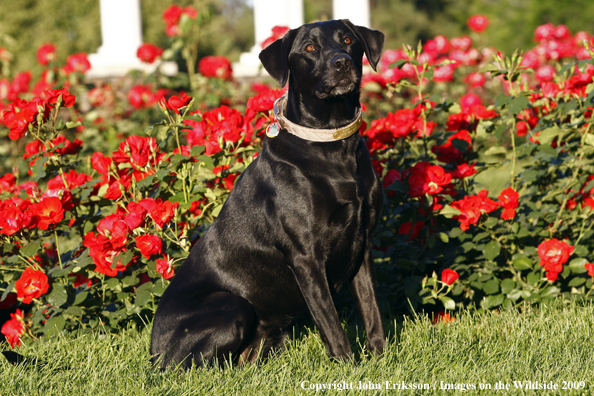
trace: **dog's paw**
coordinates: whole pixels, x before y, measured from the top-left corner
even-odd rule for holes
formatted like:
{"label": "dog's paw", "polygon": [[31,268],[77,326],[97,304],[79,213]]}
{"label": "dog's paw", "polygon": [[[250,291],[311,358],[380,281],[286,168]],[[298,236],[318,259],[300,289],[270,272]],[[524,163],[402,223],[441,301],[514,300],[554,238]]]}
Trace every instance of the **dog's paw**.
{"label": "dog's paw", "polygon": [[369,339],[366,344],[366,348],[377,356],[381,355],[384,351],[386,342],[385,338],[381,337],[377,337],[379,338]]}

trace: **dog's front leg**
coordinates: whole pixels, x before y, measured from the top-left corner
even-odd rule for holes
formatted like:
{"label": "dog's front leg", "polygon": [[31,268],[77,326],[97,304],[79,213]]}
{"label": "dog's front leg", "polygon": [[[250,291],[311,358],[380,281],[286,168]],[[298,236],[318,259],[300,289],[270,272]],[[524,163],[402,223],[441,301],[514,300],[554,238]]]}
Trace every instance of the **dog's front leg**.
{"label": "dog's front leg", "polygon": [[351,282],[350,287],[359,312],[364,324],[367,335],[367,349],[371,350],[377,355],[383,352],[385,345],[385,334],[377,299],[375,288],[375,273],[373,265],[373,258],[371,248],[368,248],[363,262],[359,270]]}
{"label": "dog's front leg", "polygon": [[325,271],[317,263],[310,261],[295,264],[293,271],[310,312],[321,334],[323,340],[327,346],[328,354],[333,357],[339,359],[351,359],[353,354],[346,334],[342,328],[338,314],[331,295]]}

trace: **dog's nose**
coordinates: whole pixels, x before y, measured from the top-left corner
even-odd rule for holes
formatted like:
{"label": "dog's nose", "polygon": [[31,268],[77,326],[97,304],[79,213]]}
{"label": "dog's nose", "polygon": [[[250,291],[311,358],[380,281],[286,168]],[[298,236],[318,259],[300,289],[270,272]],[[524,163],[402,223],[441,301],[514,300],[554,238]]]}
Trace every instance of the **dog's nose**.
{"label": "dog's nose", "polygon": [[352,59],[349,55],[345,54],[341,54],[333,57],[331,63],[333,68],[339,72],[344,72],[349,71],[352,65]]}

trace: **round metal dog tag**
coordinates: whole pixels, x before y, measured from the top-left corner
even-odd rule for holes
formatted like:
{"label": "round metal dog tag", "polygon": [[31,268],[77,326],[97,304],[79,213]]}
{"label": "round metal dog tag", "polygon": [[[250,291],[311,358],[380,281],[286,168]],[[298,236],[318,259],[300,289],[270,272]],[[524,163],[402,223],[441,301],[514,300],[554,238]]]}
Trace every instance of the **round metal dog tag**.
{"label": "round metal dog tag", "polygon": [[273,138],[279,135],[280,127],[278,123],[276,122],[272,122],[274,123],[269,124],[266,130],[266,134],[269,138]]}

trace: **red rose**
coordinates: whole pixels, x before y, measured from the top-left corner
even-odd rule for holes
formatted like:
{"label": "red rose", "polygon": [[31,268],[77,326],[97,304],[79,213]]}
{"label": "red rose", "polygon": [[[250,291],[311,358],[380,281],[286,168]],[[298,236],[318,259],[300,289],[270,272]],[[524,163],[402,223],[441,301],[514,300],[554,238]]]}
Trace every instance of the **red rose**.
{"label": "red rose", "polygon": [[553,281],[557,279],[557,275],[563,271],[563,264],[566,263],[569,257],[573,252],[574,248],[564,241],[560,241],[557,239],[551,239],[541,243],[538,247],[537,251],[540,258],[540,266],[544,266],[544,270],[547,272],[546,275],[549,280]]}
{"label": "red rose", "polygon": [[458,273],[456,271],[449,269],[444,269],[441,274],[441,281],[446,284],[448,285],[452,285],[459,277]]}
{"label": "red rose", "polygon": [[504,209],[500,217],[505,220],[509,220],[514,218],[516,214],[515,210],[519,204],[519,194],[514,190],[510,186],[501,192],[498,197],[499,201],[499,205],[503,207]]}
{"label": "red rose", "polygon": [[38,112],[38,103],[34,100],[28,102],[24,100],[17,99],[3,111],[2,116],[4,124],[10,129],[9,134],[9,138],[12,140],[17,140],[23,136],[28,132],[30,125],[34,127]]}
{"label": "red rose", "polygon": [[452,178],[461,179],[474,175],[477,171],[474,167],[475,164],[461,163],[463,164],[457,165],[456,169],[452,174]]}
{"label": "red rose", "polygon": [[247,103],[247,107],[245,115],[246,120],[250,122],[254,119],[258,112],[267,113],[273,109],[274,102],[287,91],[283,89],[274,90],[276,89],[268,89],[268,90],[261,92],[256,95],[249,98]]}
{"label": "red rose", "polygon": [[162,99],[160,103],[164,107],[168,109],[173,110],[174,112],[179,114],[181,108],[188,106],[193,97],[187,96],[185,92],[181,92],[179,96],[174,95],[167,99]]}
{"label": "red rose", "polygon": [[61,200],[57,197],[51,196],[52,197],[43,198],[39,203],[32,205],[31,209],[33,214],[36,216],[37,223],[37,227],[43,230],[47,230],[50,225],[58,223],[64,218],[64,208]]}
{"label": "red rose", "polygon": [[135,238],[137,248],[142,252],[140,253],[148,259],[153,255],[162,252],[162,242],[161,238],[155,235],[142,235]]}
{"label": "red rose", "polygon": [[139,168],[143,168],[148,164],[150,160],[155,160],[157,155],[160,151],[155,138],[133,135],[128,137],[125,141],[120,143],[118,151],[114,152],[112,156],[113,161],[117,163],[124,163],[128,162],[133,165]]}
{"label": "red rose", "polygon": [[173,263],[173,259],[167,256],[164,256],[164,259],[157,259],[156,262],[156,268],[158,273],[161,274],[164,279],[169,279],[173,277],[174,275]]}
{"label": "red rose", "polygon": [[487,17],[482,15],[474,15],[469,18],[467,23],[470,29],[476,32],[481,32],[485,30],[489,24],[490,23]]}
{"label": "red rose", "polygon": [[440,193],[443,189],[444,186],[448,185],[451,181],[451,175],[445,172],[445,171],[440,165],[432,165],[426,162],[420,162],[410,169],[409,184],[410,189],[409,194],[413,197],[421,196],[425,194],[434,195]]}
{"label": "red rose", "polygon": [[[68,173],[64,174],[64,178],[61,174],[52,179],[48,180],[48,189],[60,189],[62,188],[73,189],[80,186],[84,184],[92,179],[91,175],[88,175],[84,173],[77,173],[75,170],[71,169]],[[64,185],[64,179],[66,179],[67,186]]]}
{"label": "red rose", "polygon": [[45,90],[42,94],[45,100],[45,102],[51,105],[55,105],[59,103],[63,107],[71,107],[75,102],[75,96],[71,94],[65,87],[61,89],[49,89]]}
{"label": "red rose", "polygon": [[92,168],[102,175],[106,175],[109,173],[109,169],[112,162],[112,159],[100,152],[94,152],[92,156],[91,161]]}
{"label": "red rose", "polygon": [[[99,233],[96,236],[94,232],[86,233],[82,245],[89,248],[89,254],[96,266],[95,271],[110,276],[116,276],[119,271],[124,271],[126,268],[119,259],[114,267],[112,264],[116,255],[126,251],[125,244],[128,238],[124,234],[127,227],[123,221],[115,220],[110,228],[113,232],[111,240],[106,236]],[[105,224],[106,230],[109,224],[107,223]],[[119,248],[114,248],[114,244]]]}
{"label": "red rose", "polygon": [[226,57],[222,56],[205,56],[200,60],[198,65],[199,73],[206,77],[219,78],[226,80],[232,80],[232,70],[230,61]]}
{"label": "red rose", "polygon": [[91,64],[88,60],[86,53],[78,53],[68,56],[66,62],[68,63],[63,68],[64,73],[67,75],[73,72],[78,72],[83,74],[91,68]]}
{"label": "red rose", "polygon": [[37,54],[37,60],[41,65],[46,66],[50,62],[55,60],[57,56],[56,55],[56,48],[52,43],[48,43],[43,45],[38,49]]}
{"label": "red rose", "polygon": [[17,296],[16,293],[9,293],[6,297],[5,299],[0,301],[0,310],[10,309],[14,305],[18,302]]}
{"label": "red rose", "polygon": [[27,227],[34,227],[35,223],[32,212],[29,209],[31,202],[27,200],[24,200],[18,197],[12,197],[0,203],[0,233],[6,235],[10,236]]}
{"label": "red rose", "polygon": [[467,196],[460,200],[452,202],[451,206],[461,211],[460,215],[453,216],[453,218],[459,220],[460,224],[460,228],[464,231],[468,230],[469,226],[477,223],[483,213],[489,213],[495,210],[498,206],[496,202],[487,197],[488,192],[485,190],[481,190],[477,195],[471,196]]}
{"label": "red rose", "polygon": [[0,331],[5,336],[12,349],[15,345],[17,346],[21,346],[21,340],[20,338],[25,332],[24,316],[21,310],[17,308],[16,313],[10,313],[11,319],[4,323]]}
{"label": "red rose", "polygon": [[399,227],[398,234],[403,235],[410,235],[407,239],[407,240],[411,240],[417,237],[420,231],[424,228],[425,224],[424,221],[416,222],[413,227],[412,221],[409,221],[404,223]]}
{"label": "red rose", "polygon": [[271,36],[265,40],[262,44],[262,49],[266,48],[269,45],[278,39],[283,37],[290,29],[289,27],[283,26],[274,26],[272,29],[272,36]]}
{"label": "red rose", "polygon": [[472,87],[481,87],[485,85],[486,79],[485,75],[481,73],[473,72],[464,78],[464,82],[468,84]]}
{"label": "red rose", "polygon": [[179,203],[172,203],[169,201],[163,201],[162,202],[160,198],[156,201],[157,205],[153,210],[149,212],[151,217],[159,228],[163,228],[164,225],[170,222],[173,218],[177,210]]}
{"label": "red rose", "polygon": [[[432,150],[436,155],[438,160],[442,162],[449,163],[454,163],[458,161],[462,160],[463,155],[471,150],[472,144],[472,140],[467,130],[460,130],[460,131],[450,136],[446,142],[440,146],[433,146]],[[464,152],[461,151],[452,144],[455,139],[460,140],[466,141],[468,144]]]}
{"label": "red rose", "polygon": [[594,277],[594,264],[590,263],[587,263],[584,265],[587,271],[589,276]]}
{"label": "red rose", "polygon": [[155,61],[157,57],[161,56],[164,50],[156,46],[148,43],[144,43],[138,48],[137,52],[137,56],[142,62],[151,64]]}
{"label": "red rose", "polygon": [[432,324],[436,324],[440,322],[445,322],[443,323],[448,324],[456,320],[457,319],[452,316],[451,318],[449,313],[446,313],[442,311],[440,311],[436,313],[432,322]]}
{"label": "red rose", "polygon": [[73,209],[74,206],[73,201],[73,196],[70,190],[64,189],[48,189],[45,193],[41,195],[40,199],[43,200],[46,198],[53,197],[57,198],[60,200],[65,211],[69,211]]}
{"label": "red rose", "polygon": [[555,26],[551,23],[547,23],[537,27],[534,32],[534,41],[539,42],[546,40],[553,39],[555,36],[555,30],[556,32]]}
{"label": "red rose", "polygon": [[46,293],[49,289],[48,278],[42,271],[37,270],[27,267],[19,279],[14,283],[18,298],[23,298],[22,302],[26,304],[31,303],[34,298],[38,298]]}
{"label": "red rose", "polygon": [[8,173],[6,174],[0,178],[0,194],[4,191],[10,192],[10,193],[14,190],[16,183],[16,177],[13,173]]}
{"label": "red rose", "polygon": [[139,204],[135,202],[130,202],[127,207],[128,213],[124,216],[124,220],[130,229],[134,229],[143,225],[147,214],[148,214],[147,210]]}
{"label": "red rose", "polygon": [[64,147],[60,148],[55,148],[54,151],[58,154],[63,155],[67,155],[76,154],[81,148],[83,143],[80,139],[76,139],[72,142],[64,137],[64,135],[59,135],[58,137],[52,140],[50,144],[50,148],[54,148],[62,143],[65,143]]}

